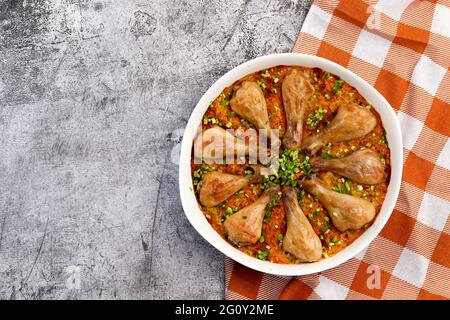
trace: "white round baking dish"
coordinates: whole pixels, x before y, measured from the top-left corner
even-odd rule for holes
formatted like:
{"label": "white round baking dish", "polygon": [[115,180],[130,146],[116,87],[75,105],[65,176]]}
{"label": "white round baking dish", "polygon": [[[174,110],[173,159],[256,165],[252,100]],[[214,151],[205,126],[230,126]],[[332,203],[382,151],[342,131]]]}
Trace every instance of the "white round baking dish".
{"label": "white round baking dish", "polygon": [[[179,179],[180,195],[185,214],[192,225],[210,244],[227,256],[248,267],[263,272],[279,275],[303,275],[323,271],[337,266],[358,254],[372,242],[387,222],[395,206],[401,183],[403,148],[400,127],[395,112],[383,96],[364,80],[347,69],[329,60],[311,55],[291,53],[274,54],[256,58],[240,65],[228,72],[215,82],[202,97],[194,109],[186,127],[181,148],[179,168]],[[313,263],[297,264],[279,264],[259,260],[240,251],[225,240],[212,228],[202,213],[194,195],[191,171],[191,158],[194,136],[203,116],[209,105],[224,89],[247,74],[266,69],[278,65],[291,65],[318,68],[336,75],[358,90],[363,97],[371,104],[380,115],[386,134],[391,153],[391,175],[386,197],[381,209],[372,225],[356,240],[346,248],[334,256]]]}

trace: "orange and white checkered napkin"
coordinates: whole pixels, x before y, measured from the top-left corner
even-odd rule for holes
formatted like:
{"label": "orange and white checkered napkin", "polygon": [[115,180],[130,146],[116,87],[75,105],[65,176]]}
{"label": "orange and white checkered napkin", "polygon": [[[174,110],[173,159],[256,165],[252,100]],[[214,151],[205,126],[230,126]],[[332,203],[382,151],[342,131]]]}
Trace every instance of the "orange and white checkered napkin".
{"label": "orange and white checkered napkin", "polygon": [[[400,195],[394,211],[386,226],[370,246],[356,257],[333,269],[317,274],[292,278],[268,275],[248,269],[230,260],[226,259],[226,299],[331,299],[450,299],[450,71],[450,1],[385,0],[375,1],[350,0],[334,1],[316,0],[310,10],[294,47],[294,51],[325,57],[342,65],[360,76],[377,89],[390,103],[395,110],[402,129],[404,145],[404,169]],[[376,268],[380,271],[379,289],[373,276]]]}

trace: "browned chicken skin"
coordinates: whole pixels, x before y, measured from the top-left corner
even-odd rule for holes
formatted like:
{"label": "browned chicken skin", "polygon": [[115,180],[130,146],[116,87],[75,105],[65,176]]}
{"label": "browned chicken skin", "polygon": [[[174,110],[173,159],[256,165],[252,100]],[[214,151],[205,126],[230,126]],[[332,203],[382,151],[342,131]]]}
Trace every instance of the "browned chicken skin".
{"label": "browned chicken skin", "polygon": [[297,191],[291,187],[283,187],[283,199],[286,210],[287,222],[287,230],[283,240],[283,249],[293,255],[302,262],[313,262],[319,260],[322,254],[322,247],[320,239],[314,231],[310,223],[299,206],[297,196]]}
{"label": "browned chicken skin", "polygon": [[270,129],[270,125],[265,97],[260,87],[256,82],[248,81],[244,81],[235,92],[230,102],[231,109],[239,115],[254,124],[257,129]]}
{"label": "browned chicken skin", "polygon": [[306,101],[310,98],[314,91],[305,74],[305,72],[297,69],[293,69],[287,73],[282,84],[282,94],[284,109],[285,109],[287,125],[286,132],[283,139],[283,144],[287,149],[292,150],[300,148],[302,140],[303,119],[306,105]]}
{"label": "browned chicken skin", "polygon": [[262,230],[263,219],[265,214],[265,209],[275,194],[280,190],[279,185],[266,189],[259,199],[250,205],[240,210],[226,219],[224,223],[224,227],[230,241],[239,246],[250,244],[252,244],[259,240]]}
{"label": "browned chicken skin", "polygon": [[207,207],[214,207],[227,199],[235,193],[248,185],[248,184],[253,183],[260,182],[263,177],[258,174],[252,175],[247,177],[236,175],[215,171],[204,174],[199,185],[199,197],[201,204]]}
{"label": "browned chicken skin", "polygon": [[302,147],[307,150],[312,154],[314,154],[327,143],[332,143],[346,141],[362,137],[372,131],[376,127],[377,120],[373,113],[366,108],[353,104],[341,105],[334,119],[324,128],[322,132],[310,136],[305,139],[302,144]]}
{"label": "browned chicken skin", "polygon": [[210,162],[223,159],[227,157],[227,155],[247,155],[250,153],[257,154],[258,150],[256,144],[245,143],[245,141],[234,136],[230,133],[219,127],[213,127],[202,132],[202,135],[197,136],[194,142],[194,156],[197,158],[203,158],[206,162]]}
{"label": "browned chicken skin", "polygon": [[343,232],[349,229],[354,230],[359,229],[374,219],[375,215],[375,208],[372,203],[364,199],[349,195],[336,192],[328,189],[321,184],[317,178],[303,181],[303,188],[311,194],[316,196],[329,213],[333,223],[339,231]]}
{"label": "browned chicken skin", "polygon": [[377,152],[367,149],[359,150],[346,157],[337,159],[324,159],[320,157],[314,157],[309,161],[315,171],[328,170],[336,173],[342,176],[347,177],[356,182],[365,184],[374,185],[384,182],[386,178],[385,170],[385,166],[381,160]]}

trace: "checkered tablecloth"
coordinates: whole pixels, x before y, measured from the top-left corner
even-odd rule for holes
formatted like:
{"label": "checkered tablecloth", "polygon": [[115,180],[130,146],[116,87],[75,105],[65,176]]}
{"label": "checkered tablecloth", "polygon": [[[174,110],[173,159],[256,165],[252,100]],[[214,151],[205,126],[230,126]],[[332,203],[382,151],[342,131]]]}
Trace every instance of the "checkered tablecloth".
{"label": "checkered tablecloth", "polygon": [[320,56],[337,62],[360,76],[377,89],[390,103],[395,110],[401,126],[404,144],[404,164],[403,179],[397,204],[386,226],[370,246],[356,257],[333,269],[317,274],[291,278],[274,276],[255,272],[226,258],[226,299],[235,299],[450,299],[450,291],[450,71],[450,1],[381,0],[377,1],[346,0],[340,1],[317,1],[313,3],[294,47],[294,51]]}

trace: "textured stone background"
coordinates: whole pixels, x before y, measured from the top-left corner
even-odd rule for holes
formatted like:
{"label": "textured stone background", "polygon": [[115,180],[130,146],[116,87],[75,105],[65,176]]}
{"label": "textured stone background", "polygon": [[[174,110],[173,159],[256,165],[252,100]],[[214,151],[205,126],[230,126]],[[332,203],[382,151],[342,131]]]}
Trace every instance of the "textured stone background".
{"label": "textured stone background", "polygon": [[[160,1],[130,0],[0,0],[0,299],[99,299],[223,298],[223,257],[196,233],[184,216],[178,196],[177,166],[172,160],[172,149],[179,144],[183,128],[197,101],[212,83],[229,69],[251,58],[269,53],[290,51],[312,0],[228,0]],[[76,279],[78,273],[81,280],[80,289],[69,289],[66,281]],[[75,268],[75,277],[70,278],[70,268]]]}

